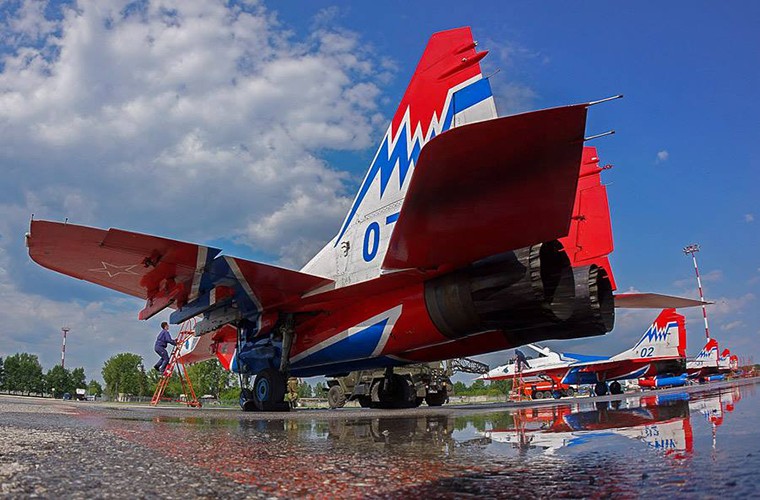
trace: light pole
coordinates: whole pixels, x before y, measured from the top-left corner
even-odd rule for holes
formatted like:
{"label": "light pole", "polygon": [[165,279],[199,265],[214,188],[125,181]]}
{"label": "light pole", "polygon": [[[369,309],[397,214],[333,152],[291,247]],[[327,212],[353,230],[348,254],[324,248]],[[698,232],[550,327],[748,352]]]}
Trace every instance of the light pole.
{"label": "light pole", "polygon": [[702,309],[704,321],[706,337],[708,339],[710,339],[707,315],[706,311],[706,307],[699,273],[695,254],[700,251],[700,246],[697,244],[693,244],[687,246],[683,248],[683,252],[688,255],[691,254],[695,270],[698,287],[699,295],[702,302]]}
{"label": "light pole", "polygon": [[64,363],[65,365],[65,352],[66,338],[67,334],[70,330],[70,328],[65,326],[61,328],[63,335],[62,352],[61,367],[65,369]]}

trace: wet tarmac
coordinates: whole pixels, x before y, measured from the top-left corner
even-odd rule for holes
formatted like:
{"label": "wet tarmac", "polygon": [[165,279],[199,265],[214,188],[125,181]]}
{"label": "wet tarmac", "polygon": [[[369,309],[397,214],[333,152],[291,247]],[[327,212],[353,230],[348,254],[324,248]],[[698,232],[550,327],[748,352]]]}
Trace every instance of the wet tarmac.
{"label": "wet tarmac", "polygon": [[285,414],[258,414],[218,408],[195,409],[78,403],[0,396],[0,494],[10,497],[123,498],[311,497],[324,498],[462,498],[473,496],[491,498],[632,498],[669,496],[687,498],[759,498],[757,485],[760,475],[760,399],[755,380],[635,394],[623,397],[583,398],[543,402],[539,405],[505,404],[397,410],[344,409],[338,410],[299,410]]}

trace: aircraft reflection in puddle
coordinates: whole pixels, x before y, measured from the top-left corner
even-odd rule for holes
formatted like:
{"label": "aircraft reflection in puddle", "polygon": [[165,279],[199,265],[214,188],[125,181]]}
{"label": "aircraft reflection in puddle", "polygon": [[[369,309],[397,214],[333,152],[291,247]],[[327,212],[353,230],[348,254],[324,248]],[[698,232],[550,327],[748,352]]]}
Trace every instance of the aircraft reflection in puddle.
{"label": "aircraft reflection in puddle", "polygon": [[687,457],[693,450],[693,436],[690,413],[700,413],[713,427],[713,447],[715,447],[717,427],[722,424],[725,412],[731,412],[741,397],[740,387],[736,386],[728,392],[709,393],[696,395],[683,392],[647,395],[637,399],[599,403],[581,403],[570,405],[521,409],[513,414],[513,425],[505,427],[494,427],[482,434],[496,442],[507,443],[520,450],[542,450],[549,455],[563,448],[583,445],[595,439],[602,439],[617,435],[640,441],[650,449],[678,459]]}
{"label": "aircraft reflection in puddle", "polygon": [[689,409],[692,413],[701,415],[704,419],[712,428],[712,446],[715,450],[717,446],[717,430],[723,423],[725,415],[734,411],[735,406],[742,397],[740,387],[736,385],[726,392],[701,394],[693,395],[689,402]]}

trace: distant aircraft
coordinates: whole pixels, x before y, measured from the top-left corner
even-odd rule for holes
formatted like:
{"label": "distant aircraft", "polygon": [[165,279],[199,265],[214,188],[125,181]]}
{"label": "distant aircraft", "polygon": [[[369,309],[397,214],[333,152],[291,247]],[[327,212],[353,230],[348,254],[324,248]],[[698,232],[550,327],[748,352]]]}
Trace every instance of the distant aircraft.
{"label": "distant aircraft", "polygon": [[721,376],[729,373],[738,369],[738,357],[730,353],[729,349],[724,349],[723,353],[719,356],[719,345],[716,339],[710,337],[703,348],[695,358],[687,360],[685,373],[691,378],[698,379],[704,379],[716,377],[722,378]]}
{"label": "distant aircraft", "polygon": [[[615,394],[621,393],[622,389],[618,380],[632,379],[666,373],[682,373],[686,356],[686,334],[684,317],[673,309],[664,309],[658,316],[636,344],[631,348],[612,357],[583,355],[570,353],[556,353],[547,348],[531,344],[527,346],[538,353],[539,357],[528,360],[530,367],[522,369],[521,374],[524,381],[539,380],[541,376],[552,376],[569,385],[594,384],[596,395],[604,395],[608,391],[607,381],[614,381],[609,386],[609,391]],[[494,368],[482,379],[487,380],[513,379],[516,369],[515,362]]]}
{"label": "distant aircraft", "polygon": [[388,375],[372,395],[386,406],[406,407],[413,403],[411,382],[392,373],[393,366],[481,354],[550,338],[572,338],[604,334],[613,328],[615,307],[667,307],[699,305],[699,301],[647,294],[614,294],[607,254],[612,251],[609,209],[595,149],[584,148],[586,116],[592,102],[498,118],[489,80],[482,75],[479,61],[488,53],[478,52],[469,27],[433,34],[338,234],[299,272],[225,255],[215,248],[117,229],[104,230],[64,223],[32,220],[27,239],[30,257],[44,267],[146,300],[138,318],[147,319],[171,307],[170,323],[191,322],[197,338],[182,348],[186,363],[217,356],[226,368],[241,374],[243,409],[284,410],[285,377],[337,374],[386,367]]}

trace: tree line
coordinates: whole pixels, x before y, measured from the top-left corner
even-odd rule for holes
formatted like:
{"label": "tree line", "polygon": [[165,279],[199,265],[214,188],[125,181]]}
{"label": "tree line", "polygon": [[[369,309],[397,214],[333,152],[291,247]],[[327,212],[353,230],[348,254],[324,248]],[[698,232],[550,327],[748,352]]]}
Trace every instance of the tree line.
{"label": "tree line", "polygon": [[[121,394],[144,397],[153,395],[161,375],[153,370],[145,370],[142,357],[132,353],[121,353],[113,356],[104,363],[101,373],[105,384],[105,389],[95,380],[86,381],[84,368],[76,368],[70,371],[58,365],[44,373],[36,354],[20,353],[0,359],[0,391],[30,395],[50,395],[59,399],[66,393],[75,394],[76,389],[85,389],[88,395],[100,396],[104,393],[113,400]],[[197,396],[209,395],[217,399],[237,401],[240,389],[237,375],[226,371],[216,358],[187,366],[187,372]],[[461,382],[454,383],[454,394],[459,395],[499,395],[509,392],[509,381],[493,382],[487,385],[481,379],[468,386]],[[326,396],[326,385],[321,380],[312,387],[307,381],[300,381],[298,388],[299,396],[303,398]],[[178,377],[172,377],[165,391],[164,396],[178,398],[182,392],[182,387]]]}
{"label": "tree line", "polygon": [[77,389],[85,389],[88,394],[99,396],[103,392],[100,384],[94,380],[87,384],[84,368],[79,367],[70,371],[59,365],[54,366],[45,373],[36,355],[25,353],[18,353],[8,357],[4,360],[0,356],[0,390],[10,393],[16,393],[26,395],[43,395],[48,394],[54,397],[61,397],[66,393],[74,395]]}

